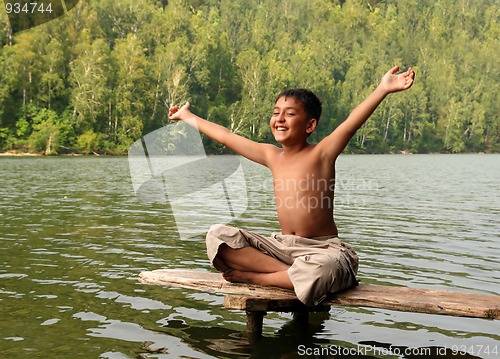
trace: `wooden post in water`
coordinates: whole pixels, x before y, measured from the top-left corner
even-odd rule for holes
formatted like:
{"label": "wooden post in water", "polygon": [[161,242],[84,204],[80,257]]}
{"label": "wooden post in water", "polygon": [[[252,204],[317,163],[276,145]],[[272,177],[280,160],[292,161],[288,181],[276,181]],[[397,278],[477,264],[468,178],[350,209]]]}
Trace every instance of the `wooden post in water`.
{"label": "wooden post in water", "polygon": [[263,311],[246,311],[247,322],[246,327],[246,333],[252,341],[253,340],[257,339],[262,336],[263,322],[264,315],[268,314]]}

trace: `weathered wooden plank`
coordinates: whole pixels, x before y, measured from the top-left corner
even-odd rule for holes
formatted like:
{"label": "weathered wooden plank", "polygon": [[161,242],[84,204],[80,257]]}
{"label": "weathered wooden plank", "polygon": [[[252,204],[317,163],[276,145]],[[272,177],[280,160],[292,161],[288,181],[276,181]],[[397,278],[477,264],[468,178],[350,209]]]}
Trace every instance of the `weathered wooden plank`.
{"label": "weathered wooden plank", "polygon": [[363,284],[335,295],[331,295],[326,302],[333,305],[338,305],[371,307],[403,311],[455,316],[474,317],[496,319],[500,319],[500,296],[496,295],[480,294],[465,292],[459,292],[443,290],[435,290],[419,288],[412,288],[400,286],[382,286]]}
{"label": "weathered wooden plank", "polygon": [[[332,305],[371,307],[392,310],[456,316],[474,317],[500,319],[500,296],[496,295],[480,294],[395,286],[387,286],[360,284],[360,285],[342,292],[330,295],[322,304],[327,306]],[[144,283],[186,288],[201,291],[226,294],[225,307],[253,311],[294,311],[301,306],[293,291],[277,288],[243,284],[235,284],[227,282],[217,273],[188,270],[161,270],[142,272],[139,280]]]}
{"label": "weathered wooden plank", "polygon": [[255,297],[262,297],[280,299],[297,299],[293,291],[272,287],[264,287],[255,285],[232,283],[225,281],[219,273],[189,270],[178,270],[158,269],[160,270],[149,271],[140,273],[139,279],[142,283],[151,284],[163,285],[171,287],[178,287],[192,289],[200,291],[215,293],[232,294],[247,295]]}

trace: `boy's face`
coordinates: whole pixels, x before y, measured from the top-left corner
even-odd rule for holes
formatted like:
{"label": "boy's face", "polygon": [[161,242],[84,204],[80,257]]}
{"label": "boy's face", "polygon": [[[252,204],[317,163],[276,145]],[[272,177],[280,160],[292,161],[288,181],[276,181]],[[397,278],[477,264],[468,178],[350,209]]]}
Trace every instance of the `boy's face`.
{"label": "boy's face", "polygon": [[276,102],[270,122],[271,130],[276,141],[282,144],[300,142],[300,141],[305,142],[310,134],[314,131],[316,124],[316,120],[309,118],[301,102],[292,97],[287,97],[281,96]]}

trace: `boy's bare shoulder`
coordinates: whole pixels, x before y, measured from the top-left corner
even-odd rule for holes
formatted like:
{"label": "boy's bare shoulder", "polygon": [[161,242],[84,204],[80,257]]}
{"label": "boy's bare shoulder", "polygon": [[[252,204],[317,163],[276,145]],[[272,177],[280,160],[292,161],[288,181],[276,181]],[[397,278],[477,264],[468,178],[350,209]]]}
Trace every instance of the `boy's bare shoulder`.
{"label": "boy's bare shoulder", "polygon": [[312,144],[301,150],[293,153],[288,152],[276,147],[269,161],[269,167],[276,170],[276,174],[279,172],[284,171],[288,173],[294,172],[301,173],[310,173],[315,172],[321,168],[329,168],[334,165],[334,161],[325,160],[325,158],[322,153],[321,147],[315,144]]}
{"label": "boy's bare shoulder", "polygon": [[[249,152],[245,156],[244,151],[236,151],[252,161],[260,164],[266,167],[271,168],[276,161],[277,158],[281,152],[281,149],[273,144],[256,142],[249,140],[245,139],[240,141],[240,145],[244,148],[246,147],[246,152]],[[250,144],[245,144],[246,141]]]}

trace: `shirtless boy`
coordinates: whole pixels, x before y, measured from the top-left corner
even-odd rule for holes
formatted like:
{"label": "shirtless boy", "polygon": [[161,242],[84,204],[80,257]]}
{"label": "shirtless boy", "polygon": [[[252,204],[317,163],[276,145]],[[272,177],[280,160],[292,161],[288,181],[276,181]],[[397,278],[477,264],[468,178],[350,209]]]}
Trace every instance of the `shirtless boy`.
{"label": "shirtless boy", "polygon": [[282,233],[266,237],[246,230],[224,225],[213,225],[207,235],[207,252],[213,266],[223,273],[224,278],[231,282],[241,282],[292,289],[300,300],[307,305],[316,305],[324,299],[327,293],[338,291],[355,285],[358,266],[358,256],[349,245],[339,240],[333,214],[335,162],[357,130],[361,127],[388,94],[411,88],[415,75],[411,67],[405,72],[398,74],[399,67],[395,66],[385,74],[376,89],[352,111],[348,118],[331,133],[317,144],[309,144],[308,137],[316,129],[321,112],[321,102],[311,91],[301,89],[285,91],[277,97],[270,123],[272,134],[281,147],[255,142],[231,132],[227,128],[200,118],[191,112],[189,102],[182,107],[174,106],[169,109],[169,119],[182,120],[195,127],[201,132],[239,154],[270,169],[273,175],[274,193],[279,223]]}

